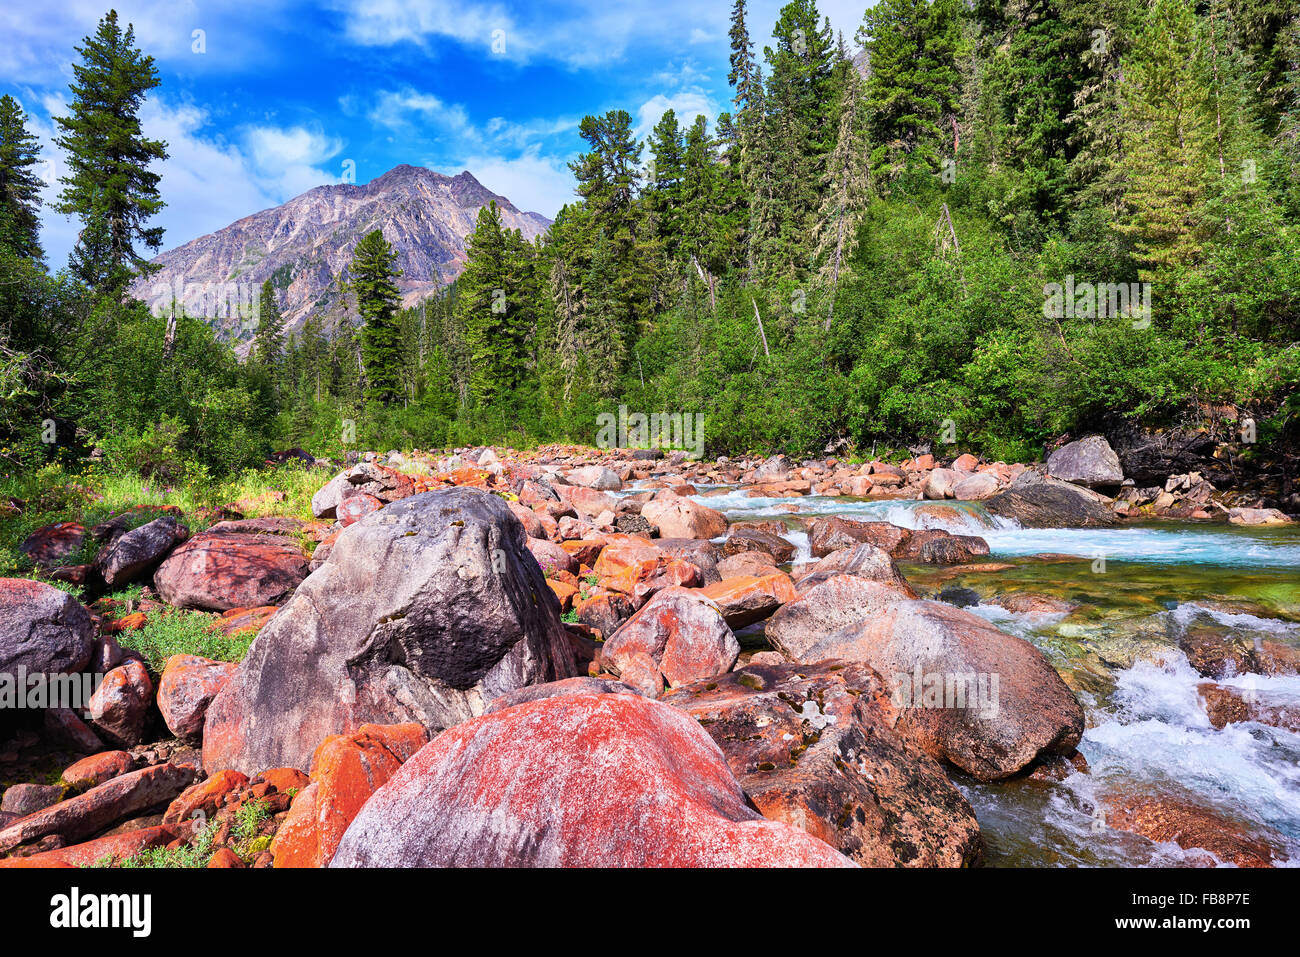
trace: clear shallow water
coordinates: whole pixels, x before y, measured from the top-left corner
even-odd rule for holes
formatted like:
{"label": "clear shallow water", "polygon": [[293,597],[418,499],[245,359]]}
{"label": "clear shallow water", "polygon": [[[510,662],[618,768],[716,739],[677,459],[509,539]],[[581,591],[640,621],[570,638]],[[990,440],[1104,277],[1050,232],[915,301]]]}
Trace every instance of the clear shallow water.
{"label": "clear shallow water", "polygon": [[[1197,621],[1254,639],[1260,635],[1300,647],[1300,530],[1242,528],[1212,523],[1162,522],[1095,530],[1020,529],[1014,522],[991,516],[978,503],[870,501],[823,497],[760,498],[729,491],[695,497],[735,521],[780,518],[788,523],[797,563],[812,560],[803,518],[832,515],[978,535],[988,540],[992,558],[1012,566],[996,571],[970,572],[934,567],[904,567],[905,575],[930,598],[947,588],[969,589],[979,597],[972,610],[1002,629],[1032,642],[1044,653],[1084,704],[1087,728],[1080,748],[1091,769],[1057,784],[1021,782],[982,784],[955,772],[954,781],[972,803],[986,838],[989,864],[1032,866],[1220,866],[1208,853],[1156,842],[1105,825],[1105,797],[1118,793],[1155,794],[1202,808],[1272,846],[1286,866],[1300,866],[1300,735],[1249,721],[1217,730],[1210,723],[1196,688],[1207,680],[1192,669],[1177,644],[1178,634]],[[1219,683],[1253,691],[1274,703],[1300,703],[1300,678],[1245,675]],[[1070,612],[1031,615],[1008,612],[990,600],[1013,591],[1066,600],[1075,606]],[[1031,558],[1039,555],[1077,556],[1077,560]]]}

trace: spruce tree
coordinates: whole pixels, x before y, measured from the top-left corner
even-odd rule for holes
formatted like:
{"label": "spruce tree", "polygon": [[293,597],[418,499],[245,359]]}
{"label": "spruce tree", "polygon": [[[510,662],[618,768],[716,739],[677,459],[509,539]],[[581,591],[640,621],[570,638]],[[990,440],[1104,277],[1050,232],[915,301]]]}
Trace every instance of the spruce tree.
{"label": "spruce tree", "polygon": [[825,198],[817,220],[817,245],[814,256],[819,265],[818,277],[831,288],[825,327],[828,332],[831,327],[836,293],[842,274],[857,248],[857,235],[862,213],[867,205],[869,184],[867,122],[862,80],[855,66],[848,62],[845,77],[838,136],[835,148],[827,161]]}
{"label": "spruce tree", "polygon": [[1204,229],[1203,211],[1209,179],[1213,140],[1205,47],[1190,0],[1156,0],[1144,30],[1138,35],[1124,69],[1124,105],[1121,117],[1126,216],[1116,227],[1134,240],[1136,260],[1152,268],[1141,271],[1143,280],[1153,279],[1162,268],[1195,263],[1200,258]]}
{"label": "spruce tree", "polygon": [[931,170],[938,170],[945,145],[952,142],[951,130],[944,131],[943,123],[956,114],[960,80],[954,57],[959,35],[959,7],[954,0],[882,0],[866,11],[857,38],[869,55],[871,72],[866,86],[867,105],[871,113],[872,168],[891,177],[898,176],[914,157],[925,162]]}
{"label": "spruce tree", "polygon": [[269,278],[262,284],[259,300],[258,325],[255,335],[252,352],[255,360],[267,369],[274,387],[279,390],[282,380],[284,343],[283,338],[283,321],[280,313],[277,296],[272,282]]}
{"label": "spruce tree", "polygon": [[475,228],[466,243],[469,260],[457,283],[458,307],[464,326],[470,362],[470,393],[479,405],[487,405],[512,390],[519,368],[521,349],[511,327],[514,320],[511,310],[521,308],[521,302],[510,287],[510,269],[507,231],[502,228],[500,211],[494,201],[479,210]]}
{"label": "spruce tree", "polygon": [[0,243],[22,258],[38,261],[44,260],[39,237],[40,178],[33,171],[39,150],[35,136],[25,127],[28,118],[17,101],[7,94],[0,98]]}
{"label": "spruce tree", "polygon": [[135,274],[147,275],[155,270],[135,248],[138,243],[153,251],[162,245],[163,228],[145,225],[164,205],[157,188],[160,176],[149,168],[151,163],[167,159],[166,143],[144,137],[138,113],[147,93],[159,84],[153,58],[136,49],[133,26],[120,30],[116,11],[110,11],[99,23],[97,31],[77,49],[82,62],[73,64],[72,98],[68,117],[54,118],[62,132],[55,142],[65,151],[69,175],[60,179],[64,186],[55,209],[60,213],[78,216],[84,226],[69,261],[73,272],[84,282],[104,294],[120,296]]}
{"label": "spruce tree", "polygon": [[401,348],[396,316],[400,301],[400,294],[395,281],[402,273],[395,267],[396,255],[380,230],[373,230],[357,243],[351,263],[349,288],[355,293],[358,311],[363,324],[360,330],[361,360],[365,373],[364,399],[392,405],[402,394]]}

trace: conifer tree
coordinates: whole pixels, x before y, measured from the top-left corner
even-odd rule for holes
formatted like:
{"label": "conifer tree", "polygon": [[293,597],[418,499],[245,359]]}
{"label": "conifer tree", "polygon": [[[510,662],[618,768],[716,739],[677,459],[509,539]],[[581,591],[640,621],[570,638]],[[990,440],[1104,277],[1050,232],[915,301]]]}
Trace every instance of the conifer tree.
{"label": "conifer tree", "polygon": [[856,38],[869,54],[871,72],[866,87],[867,106],[871,113],[872,167],[892,177],[900,174],[913,154],[937,171],[945,143],[951,141],[951,131],[942,129],[946,118],[956,113],[960,80],[954,58],[959,32],[959,8],[955,0],[883,0],[867,10]]}
{"label": "conifer tree", "polygon": [[159,84],[153,58],[136,49],[133,26],[121,31],[116,11],[110,11],[99,23],[97,31],[77,49],[82,62],[73,64],[72,98],[68,116],[54,118],[62,132],[55,142],[65,151],[69,175],[60,179],[64,186],[55,210],[78,217],[84,226],[71,256],[71,270],[85,283],[105,294],[120,296],[135,274],[147,275],[156,269],[136,249],[138,243],[153,251],[162,245],[163,227],[148,227],[145,223],[165,206],[158,191],[159,174],[150,169],[150,163],[167,159],[166,143],[144,137],[138,113],[147,93]]}
{"label": "conifer tree", "polygon": [[284,354],[283,320],[280,313],[277,296],[272,281],[268,278],[262,285],[259,298],[258,325],[254,339],[252,353],[256,361],[267,369],[274,387],[279,390],[282,380]]}
{"label": "conifer tree", "polygon": [[6,246],[20,257],[36,261],[44,259],[39,237],[40,180],[33,170],[39,151],[35,135],[26,128],[27,116],[17,101],[7,94],[0,98],[0,245]]}
{"label": "conifer tree", "polygon": [[401,297],[395,281],[402,273],[395,267],[396,255],[380,230],[374,230],[357,243],[351,263],[349,288],[355,293],[358,311],[363,324],[359,332],[361,347],[360,354],[365,373],[364,399],[390,405],[401,396],[401,348],[396,316]]}
{"label": "conifer tree", "polygon": [[1203,212],[1209,178],[1213,139],[1204,45],[1190,0],[1155,0],[1145,29],[1139,34],[1125,63],[1123,107],[1121,125],[1124,153],[1121,165],[1126,185],[1124,196],[1127,215],[1116,227],[1134,240],[1136,260],[1153,268],[1142,271],[1143,280],[1151,280],[1161,268],[1198,261],[1203,239]]}
{"label": "conifer tree", "polygon": [[817,244],[814,256],[819,265],[818,277],[831,288],[825,327],[831,329],[836,294],[842,274],[857,248],[857,235],[862,213],[867,205],[869,184],[867,122],[862,80],[856,68],[849,62],[845,78],[837,143],[827,162],[825,196],[817,221]]}

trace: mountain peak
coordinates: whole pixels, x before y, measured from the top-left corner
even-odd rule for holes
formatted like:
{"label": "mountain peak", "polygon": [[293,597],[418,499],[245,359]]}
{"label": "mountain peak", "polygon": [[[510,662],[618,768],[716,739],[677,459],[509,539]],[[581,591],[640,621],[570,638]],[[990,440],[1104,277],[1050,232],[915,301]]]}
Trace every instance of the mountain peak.
{"label": "mountain peak", "polygon": [[369,232],[380,228],[396,251],[404,306],[412,306],[458,277],[466,262],[465,240],[475,225],[479,209],[495,200],[502,211],[503,224],[531,239],[548,229],[551,221],[539,214],[522,212],[506,198],[493,193],[466,169],[453,177],[420,166],[400,164],[363,185],[339,184],[317,187],[279,206],[245,217],[224,228],[164,253],[153,260],[162,270],[134,287],[133,293],[148,303],[158,283],[183,291],[186,313],[207,318],[221,336],[240,346],[250,341],[256,325],[213,300],[235,288],[244,301],[256,301],[258,287],[269,278],[277,293],[287,333],[293,334],[312,315],[323,319],[327,328],[337,323],[350,308],[338,291],[338,280],[346,275],[356,241]]}

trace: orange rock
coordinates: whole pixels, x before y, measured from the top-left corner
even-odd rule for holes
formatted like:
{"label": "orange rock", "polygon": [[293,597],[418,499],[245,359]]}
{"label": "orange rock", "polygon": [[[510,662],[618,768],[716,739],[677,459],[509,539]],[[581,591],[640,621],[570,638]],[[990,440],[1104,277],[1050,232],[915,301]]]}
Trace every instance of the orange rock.
{"label": "orange rock", "polygon": [[467,466],[455,470],[447,477],[456,486],[486,488],[490,481],[492,475],[489,471]]}
{"label": "orange rock", "polygon": [[700,589],[702,593],[717,602],[728,625],[734,629],[739,628],[768,617],[783,605],[799,598],[799,594],[789,576],[779,570],[760,577],[746,576],[725,579]]}
{"label": "orange rock", "polygon": [[295,768],[277,768],[264,771],[257,775],[253,783],[269,783],[277,793],[287,793],[292,790],[300,791],[306,788],[310,781],[309,777],[301,771]]}
{"label": "orange rock", "polygon": [[116,862],[132,856],[144,850],[165,845],[184,835],[180,828],[163,825],[103,837],[86,843],[45,852],[25,858],[0,860],[0,868],[11,867],[87,867],[110,858]]}
{"label": "orange rock", "polygon": [[555,578],[547,578],[547,584],[556,595],[560,602],[562,610],[568,610],[572,604],[573,597],[578,593],[578,587]]}
{"label": "orange rock", "polygon": [[135,612],[108,624],[107,629],[110,633],[117,634],[129,631],[134,631],[142,629],[148,620],[144,612]]}
{"label": "orange rock", "polygon": [[354,734],[329,736],[315,752],[311,764],[311,784],[297,795],[272,845],[275,867],[323,867],[329,863],[345,831],[370,796],[392,777],[400,765],[428,742],[427,731],[419,724],[364,725]]}
{"label": "orange rock", "polygon": [[313,782],[296,795],[288,813],[277,832],[271,848],[276,868],[313,868],[321,866],[319,859],[319,827],[317,816],[316,798],[319,786]]}
{"label": "orange rock", "polygon": [[62,774],[63,781],[75,789],[81,790],[94,787],[134,769],[134,761],[129,752],[118,750],[98,753],[82,759],[69,766]]}
{"label": "orange rock", "polygon": [[597,557],[605,546],[604,540],[596,539],[576,539],[561,542],[560,545],[581,564],[590,565],[597,561]]}
{"label": "orange rock", "polygon": [[249,781],[246,775],[234,770],[227,769],[219,772],[199,783],[192,785],[179,795],[169,806],[164,816],[164,824],[171,824],[193,819],[198,811],[209,818],[215,814],[227,795],[248,785]]}
{"label": "orange rock", "polygon": [[227,847],[222,847],[213,854],[206,867],[212,869],[231,869],[242,868],[246,866],[236,853]]}

